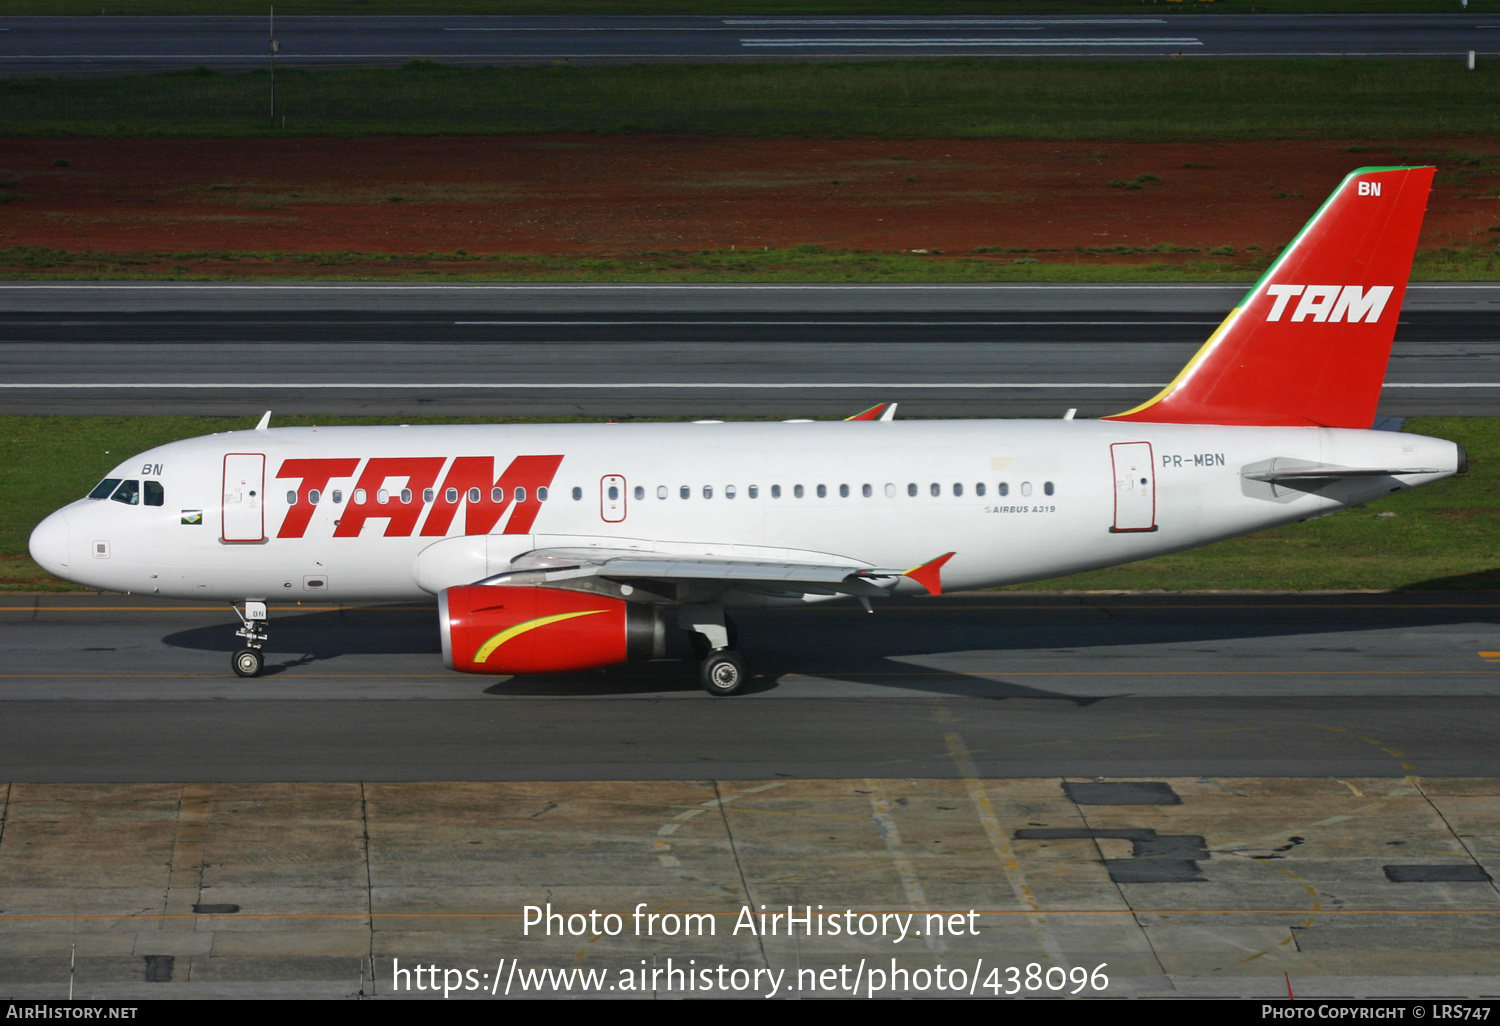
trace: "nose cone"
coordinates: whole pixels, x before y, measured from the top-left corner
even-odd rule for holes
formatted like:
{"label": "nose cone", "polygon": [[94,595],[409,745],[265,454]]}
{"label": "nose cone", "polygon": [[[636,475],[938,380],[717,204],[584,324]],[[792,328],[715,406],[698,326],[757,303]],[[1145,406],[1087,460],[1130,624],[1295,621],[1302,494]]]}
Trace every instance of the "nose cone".
{"label": "nose cone", "polygon": [[68,574],[69,550],[69,527],[64,513],[60,511],[50,515],[35,528],[30,537],[29,550],[34,561],[53,574],[66,578]]}

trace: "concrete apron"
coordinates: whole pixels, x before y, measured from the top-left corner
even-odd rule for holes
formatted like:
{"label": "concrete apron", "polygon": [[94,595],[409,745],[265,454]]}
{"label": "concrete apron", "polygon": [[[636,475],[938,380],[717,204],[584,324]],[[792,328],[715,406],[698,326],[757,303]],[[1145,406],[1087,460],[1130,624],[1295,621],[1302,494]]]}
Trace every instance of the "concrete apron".
{"label": "concrete apron", "polygon": [[[952,780],[879,779],[748,782],[0,784],[0,998],[76,998],[442,996],[446,980],[452,998],[577,993],[622,997],[753,995],[802,996],[864,996],[968,995],[1072,993],[1084,969],[1083,995],[1140,996],[1370,996],[1474,997],[1500,994],[1500,782],[1492,779],[1342,779],[984,780],[973,776]],[[591,984],[586,977],[533,976],[537,971],[604,970]],[[1066,986],[1049,987],[1047,968],[1074,971]],[[786,910],[824,913],[787,928]]]}

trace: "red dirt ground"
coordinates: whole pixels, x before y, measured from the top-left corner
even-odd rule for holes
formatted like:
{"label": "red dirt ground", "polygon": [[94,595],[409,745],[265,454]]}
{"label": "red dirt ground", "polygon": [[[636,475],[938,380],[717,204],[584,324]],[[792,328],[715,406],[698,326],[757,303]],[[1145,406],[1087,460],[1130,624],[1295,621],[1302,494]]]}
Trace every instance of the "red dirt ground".
{"label": "red dirt ground", "polygon": [[[957,253],[988,246],[1072,251],[1079,247],[1175,245],[1272,249],[1287,242],[1341,177],[1355,166],[1430,159],[1453,165],[1440,177],[1421,242],[1424,249],[1494,241],[1489,229],[1500,220],[1500,173],[1462,163],[1461,153],[1500,154],[1500,140],[1432,140],[1396,146],[1325,140],[1147,144],[1038,141],[742,138],[640,134],[636,135],[246,140],[0,140],[0,197],[0,249],[19,245],[105,253],[184,251],[423,253],[629,255],[645,251],[817,246],[878,251],[923,249]],[[1110,188],[1111,179],[1133,181],[1143,174],[1161,178],[1138,189]],[[1090,255],[1089,262],[1151,260]]]}

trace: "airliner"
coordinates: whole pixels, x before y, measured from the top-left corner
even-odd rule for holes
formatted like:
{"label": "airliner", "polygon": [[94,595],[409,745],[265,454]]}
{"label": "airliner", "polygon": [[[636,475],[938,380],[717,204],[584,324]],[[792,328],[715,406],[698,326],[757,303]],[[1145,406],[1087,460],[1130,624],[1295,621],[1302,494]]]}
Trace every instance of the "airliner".
{"label": "airliner", "polygon": [[242,622],[231,666],[243,678],[262,673],[269,605],[317,598],[345,602],[435,599],[443,658],[450,669],[496,676],[576,671],[666,656],[669,634],[685,630],[701,655],[700,682],[711,695],[734,695],[747,681],[730,610],[851,599],[866,605],[893,595],[994,587],[1126,563],[1334,512],[1466,471],[1465,450],[1451,441],[1371,429],[1434,172],[1432,167],[1366,167],[1350,173],[1173,381],[1147,403],[1103,419],[896,420],[887,404],[841,422],[269,427],[269,414],[254,428],[164,444],[119,463],[89,494],[46,517],[29,538],[32,558],[58,577],[99,589],[232,603]]}

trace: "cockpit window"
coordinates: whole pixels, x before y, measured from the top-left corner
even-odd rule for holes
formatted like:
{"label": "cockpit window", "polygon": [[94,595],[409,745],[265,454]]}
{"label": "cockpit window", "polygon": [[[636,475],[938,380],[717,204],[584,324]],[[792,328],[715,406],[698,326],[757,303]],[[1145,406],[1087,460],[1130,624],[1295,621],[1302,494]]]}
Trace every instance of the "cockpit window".
{"label": "cockpit window", "polygon": [[146,506],[162,506],[164,502],[164,490],[160,481],[148,480],[144,482],[144,498]]}
{"label": "cockpit window", "polygon": [[140,482],[133,480],[126,480],[121,483],[111,497],[111,500],[131,505],[138,505],[140,501]]}
{"label": "cockpit window", "polygon": [[121,479],[104,479],[86,496],[90,499],[105,499],[109,497],[120,484]]}

